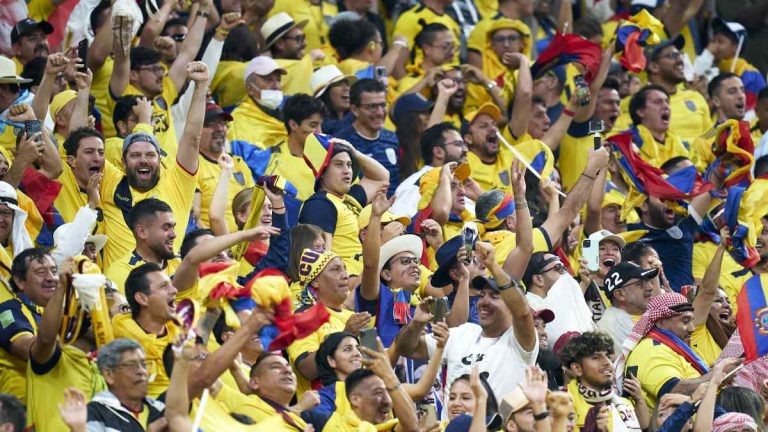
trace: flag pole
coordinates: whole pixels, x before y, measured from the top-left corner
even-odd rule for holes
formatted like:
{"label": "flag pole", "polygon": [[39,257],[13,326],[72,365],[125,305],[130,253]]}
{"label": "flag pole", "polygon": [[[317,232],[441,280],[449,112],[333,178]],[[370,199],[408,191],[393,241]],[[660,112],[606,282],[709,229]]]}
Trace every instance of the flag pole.
{"label": "flag pole", "polygon": [[723,377],[721,384],[726,382],[739,371],[744,367],[744,363],[742,363],[727,374]]}
{"label": "flag pole", "polygon": [[[498,130],[496,134],[501,141],[513,154],[531,173],[541,181],[542,180],[541,176],[537,170],[532,167],[528,161],[524,158],[522,154],[511,145],[507,141]],[[566,194],[559,190],[555,189],[557,193],[563,197],[566,197]]]}
{"label": "flag pole", "polygon": [[732,62],[730,70],[731,73],[734,73],[735,71],[737,61],[740,55],[741,50],[742,50],[745,37],[741,36],[739,39],[736,51],[734,56]]}

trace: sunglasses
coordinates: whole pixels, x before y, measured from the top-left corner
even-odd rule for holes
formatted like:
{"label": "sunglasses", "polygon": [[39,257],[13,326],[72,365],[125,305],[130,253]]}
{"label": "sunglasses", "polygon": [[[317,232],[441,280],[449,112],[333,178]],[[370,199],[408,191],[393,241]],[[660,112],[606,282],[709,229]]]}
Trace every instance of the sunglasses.
{"label": "sunglasses", "polygon": [[413,257],[407,256],[402,256],[397,259],[402,265],[406,266],[414,264],[414,265],[419,263],[419,258],[414,256]]}
{"label": "sunglasses", "polygon": [[548,269],[543,269],[538,273],[536,273],[540,275],[548,272],[553,270],[557,272],[559,274],[563,274],[567,271],[566,270],[565,266],[561,263],[557,262],[559,263],[556,264],[552,267]]}

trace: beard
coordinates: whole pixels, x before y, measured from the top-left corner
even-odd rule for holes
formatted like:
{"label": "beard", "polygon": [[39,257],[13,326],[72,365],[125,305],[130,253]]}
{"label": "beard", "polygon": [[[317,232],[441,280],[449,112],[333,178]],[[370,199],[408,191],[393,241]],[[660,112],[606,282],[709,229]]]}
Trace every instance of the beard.
{"label": "beard", "polygon": [[128,180],[129,185],[135,189],[141,191],[145,191],[149,190],[153,188],[158,184],[159,180],[159,171],[157,168],[153,168],[151,177],[147,180],[139,179],[137,175],[135,170],[130,170],[126,173]]}
{"label": "beard", "polygon": [[158,257],[165,260],[169,260],[175,258],[176,254],[172,251],[169,251],[165,248],[163,243],[159,243],[151,246],[150,248]]}

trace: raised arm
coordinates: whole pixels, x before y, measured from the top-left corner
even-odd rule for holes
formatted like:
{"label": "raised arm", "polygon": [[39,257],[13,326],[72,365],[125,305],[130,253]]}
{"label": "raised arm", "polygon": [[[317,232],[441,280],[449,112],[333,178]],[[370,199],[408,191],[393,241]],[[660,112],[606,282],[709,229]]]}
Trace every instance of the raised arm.
{"label": "raised arm", "polygon": [[664,26],[670,38],[677,36],[689,22],[692,19],[697,15],[705,0],[669,0],[669,7],[666,11],[663,21]]}
{"label": "raised arm", "polygon": [[520,163],[516,160],[511,168],[511,180],[514,196],[516,216],[516,244],[514,249],[510,252],[505,261],[503,266],[503,270],[510,275],[518,279],[522,278],[533,250],[533,231],[532,220],[526,199],[525,166]]}
{"label": "raised arm", "polygon": [[394,430],[404,432],[410,432],[419,430],[418,420],[414,404],[410,397],[409,397],[391,366],[381,340],[377,338],[378,350],[374,351],[365,347],[361,347],[361,351],[368,357],[363,360],[363,364],[383,380],[386,389],[392,400],[392,407],[395,417],[399,419],[399,423]]}
{"label": "raised arm", "polygon": [[608,169],[600,170],[594,183],[587,202],[587,210],[584,225],[584,231],[585,237],[588,237],[589,235],[602,229],[602,223],[601,219],[602,215],[602,204],[604,200],[607,180],[607,175]]}
{"label": "raised arm", "polygon": [[41,136],[43,145],[42,147],[43,151],[38,160],[40,167],[38,171],[49,179],[54,180],[58,178],[63,173],[63,163],[59,151],[50,134],[44,129]]}
{"label": "raised arm", "polygon": [[502,117],[506,119],[507,103],[502,94],[502,90],[494,81],[483,74],[482,69],[469,64],[461,64],[461,70],[466,80],[471,83],[482,86],[493,102],[499,108],[502,113]]}
{"label": "raised arm", "polygon": [[[370,203],[375,194],[383,185],[388,186],[389,184],[389,173],[385,167],[372,158],[356,150],[355,151],[355,156],[360,167],[361,172],[363,176],[360,180],[359,184],[363,187]],[[347,144],[350,148],[354,148],[351,144]]]}
{"label": "raised arm", "polygon": [[146,20],[140,34],[138,45],[149,48],[154,48],[155,44],[155,40],[159,37],[166,23],[174,9],[180,3],[176,1],[165,1],[159,9]]}
{"label": "raised arm", "polygon": [[694,311],[693,324],[695,328],[706,323],[712,303],[717,296],[722,265],[722,261],[727,247],[727,242],[730,237],[730,233],[728,227],[723,227],[720,233],[720,241],[709,266],[704,274],[697,294],[693,302]]}
{"label": "raised arm", "polygon": [[518,76],[515,91],[512,111],[513,115],[508,124],[509,132],[515,137],[521,137],[527,132],[531,108],[533,84],[528,57],[520,53],[516,53],[511,55],[518,67]]}
{"label": "raised arm", "polygon": [[360,287],[360,294],[362,298],[369,301],[373,301],[378,299],[380,294],[380,277],[378,273],[378,265],[380,257],[381,238],[381,215],[391,207],[395,197],[388,199],[386,197],[387,185],[383,185],[377,190],[372,203],[371,217],[363,245],[363,259],[364,265],[362,275],[362,281]]}
{"label": "raised arm", "polygon": [[553,217],[549,217],[540,227],[545,230],[550,239],[559,239],[576,216],[585,203],[600,170],[607,169],[609,158],[608,150],[604,147],[597,150],[590,149],[589,154],[589,159],[586,168],[568,195],[560,212]]}
{"label": "raised arm", "polygon": [[73,131],[79,128],[87,127],[89,124],[89,103],[90,89],[93,76],[90,70],[86,68],[74,73],[74,78],[77,88],[77,95],[74,104],[73,110],[70,119],[69,132]]}
{"label": "raised arm", "polygon": [[198,279],[198,268],[200,264],[241,242],[249,242],[255,240],[267,240],[272,235],[276,235],[280,233],[279,229],[269,226],[261,226],[243,231],[239,231],[229,234],[218,236],[213,239],[200,243],[190,250],[184,258],[174,274],[173,284],[180,293],[193,287]]}
{"label": "raised arm", "polygon": [[87,66],[93,73],[97,73],[101,68],[106,60],[110,55],[112,51],[112,26],[111,19],[106,19],[98,29],[94,29],[95,33],[95,37],[88,49],[88,53]]}
{"label": "raised arm", "polygon": [[[183,87],[188,76],[188,67],[189,63],[194,61],[201,46],[206,29],[207,19],[199,14],[209,10],[207,1],[200,6],[200,12],[198,12],[194,23],[189,29],[187,36],[181,46],[178,54],[168,72],[168,76],[173,82],[178,91]],[[189,111],[194,110],[195,106],[194,97]],[[196,86],[200,86],[199,82],[190,76],[188,77],[196,82]],[[207,92],[208,75],[206,75],[205,83]],[[203,113],[205,104],[203,101]],[[210,71],[212,76],[214,71]]]}
{"label": "raised arm", "polygon": [[565,135],[573,120],[572,114],[578,110],[578,100],[575,91],[573,93],[566,108],[559,117],[541,139],[553,152],[558,149],[559,146],[562,139]]}
{"label": "raised arm", "polygon": [[449,335],[449,330],[446,322],[437,322],[432,324],[433,334],[437,342],[435,353],[428,363],[427,366],[418,382],[414,384],[403,384],[406,392],[413,402],[417,402],[422,400],[432,389],[436,378],[442,364],[443,351],[447,342]]}
{"label": "raised arm", "polygon": [[208,86],[208,68],[203,62],[191,62],[186,65],[186,71],[189,78],[195,82],[195,88],[183,133],[180,140],[177,156],[177,161],[182,168],[191,173],[196,173],[198,169],[200,137],[202,130],[205,111],[206,97]]}
{"label": "raised arm", "polygon": [[449,101],[458,89],[458,85],[451,79],[442,79],[437,82],[438,93],[428,122],[427,128],[438,124],[444,121],[444,119]]}
{"label": "raised arm", "polygon": [[229,234],[229,230],[226,217],[228,201],[228,192],[230,179],[234,168],[234,163],[230,155],[225,152],[223,152],[218,159],[218,163],[221,169],[220,174],[211,199],[209,210],[209,221],[211,229],[217,236]]}
{"label": "raised arm", "polygon": [[190,363],[197,354],[197,350],[191,341],[182,344],[178,344],[173,347],[174,353],[174,362],[165,401],[165,415],[170,432],[187,432],[191,429],[193,425],[189,417],[189,410],[188,379]]}
{"label": "raised arm", "polygon": [[431,218],[442,225],[448,221],[452,204],[452,199],[451,184],[453,177],[453,172],[457,166],[457,162],[451,162],[442,166],[436,191],[435,192],[429,204],[432,211]]}
{"label": "raised arm", "polygon": [[376,65],[385,67],[389,75],[391,75],[399,79],[403,76],[405,71],[401,65],[403,63],[401,59],[408,55],[408,50],[407,39],[400,35],[396,35],[388,51],[379,61]]}
{"label": "raised arm", "polygon": [[63,73],[69,64],[70,60],[64,53],[53,53],[48,56],[46,63],[45,70],[39,86],[33,101],[32,106],[36,118],[45,120],[51,99],[53,96],[53,85],[59,73]]}
{"label": "raised arm", "polygon": [[71,281],[74,270],[74,260],[70,258],[64,262],[59,272],[58,282],[52,297],[47,303],[38,325],[38,332],[29,350],[29,357],[39,364],[43,364],[49,360],[54,354],[57,342],[59,330],[62,323],[62,319],[64,306],[64,301],[68,285]]}
{"label": "raised arm", "polygon": [[122,17],[121,26],[112,26],[112,51],[114,54],[114,63],[112,73],[110,77],[108,90],[114,98],[120,97],[128,86],[130,78],[130,47],[123,51],[123,43],[128,41],[121,39],[122,29],[131,28],[133,24],[133,20],[129,17]]}
{"label": "raised arm", "polygon": [[[458,275],[456,294],[450,312],[446,317],[446,322],[449,328],[457,327],[467,322],[469,315],[469,292],[470,274],[465,264],[467,261],[468,253],[465,247],[461,247],[457,255],[457,260],[456,271]],[[431,287],[431,280],[429,285]]]}
{"label": "raised arm", "polygon": [[479,368],[477,364],[474,364],[470,372],[470,387],[475,398],[475,409],[472,416],[469,432],[487,432],[486,419],[487,414],[486,412],[488,395],[480,380]]}

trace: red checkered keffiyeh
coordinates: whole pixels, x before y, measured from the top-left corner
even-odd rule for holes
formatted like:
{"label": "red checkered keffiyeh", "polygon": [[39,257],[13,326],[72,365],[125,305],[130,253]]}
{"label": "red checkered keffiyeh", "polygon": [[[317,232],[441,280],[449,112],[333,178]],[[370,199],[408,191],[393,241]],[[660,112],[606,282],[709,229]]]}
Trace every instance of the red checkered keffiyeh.
{"label": "red checkered keffiyeh", "polygon": [[[761,357],[753,361],[743,364],[743,366],[736,374],[734,381],[734,385],[740,387],[748,388],[754,391],[758,394],[762,395],[762,382],[768,378],[768,358]],[[729,340],[717,361],[729,358],[738,358],[743,356],[744,351],[738,328]]]}
{"label": "red checkered keffiyeh", "polygon": [[674,317],[683,314],[671,309],[671,307],[689,302],[683,295],[676,293],[663,293],[652,298],[646,311],[635,325],[630,333],[622,344],[622,351],[615,364],[615,370],[618,392],[621,394],[623,387],[624,370],[626,365],[626,361],[630,353],[647,334],[654,327],[655,323],[663,319]]}
{"label": "red checkered keffiyeh", "polygon": [[758,431],[756,421],[751,416],[741,413],[733,412],[729,412],[715,419],[712,425],[712,432],[727,432],[746,427],[751,429],[753,431]]}

